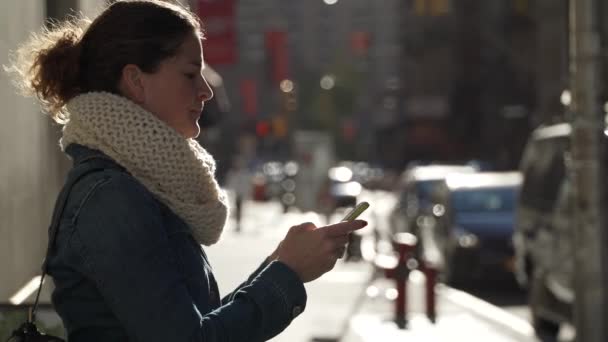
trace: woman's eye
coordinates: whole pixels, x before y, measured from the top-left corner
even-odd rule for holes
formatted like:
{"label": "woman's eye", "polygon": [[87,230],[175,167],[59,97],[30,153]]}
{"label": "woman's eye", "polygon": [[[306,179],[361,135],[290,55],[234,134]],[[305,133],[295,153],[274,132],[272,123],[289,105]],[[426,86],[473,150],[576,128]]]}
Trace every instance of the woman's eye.
{"label": "woman's eye", "polygon": [[186,73],[185,76],[189,79],[194,79],[196,76],[196,74],[194,73]]}

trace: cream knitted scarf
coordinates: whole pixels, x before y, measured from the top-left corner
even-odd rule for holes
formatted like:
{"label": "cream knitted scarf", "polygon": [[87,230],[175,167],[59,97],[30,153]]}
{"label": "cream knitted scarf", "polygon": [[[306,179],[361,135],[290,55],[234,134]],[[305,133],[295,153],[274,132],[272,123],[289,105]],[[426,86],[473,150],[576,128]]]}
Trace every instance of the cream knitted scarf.
{"label": "cream knitted scarf", "polygon": [[203,245],[211,245],[219,241],[228,213],[227,197],[214,178],[215,164],[213,157],[193,139],[186,139],[155,116],[127,98],[109,93],[101,92],[92,92],[77,96],[68,102],[67,109],[70,118],[63,130],[63,136],[60,143],[63,150],[72,143],[77,143],[102,152],[116,161],[188,224],[196,240]]}

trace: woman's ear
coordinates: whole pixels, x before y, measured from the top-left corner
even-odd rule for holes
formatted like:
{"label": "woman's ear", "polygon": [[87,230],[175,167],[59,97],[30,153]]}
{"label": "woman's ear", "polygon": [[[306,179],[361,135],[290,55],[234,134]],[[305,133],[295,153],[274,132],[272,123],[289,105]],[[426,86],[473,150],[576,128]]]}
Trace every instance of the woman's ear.
{"label": "woman's ear", "polygon": [[133,64],[128,64],[123,67],[119,84],[119,89],[122,94],[136,103],[140,104],[144,102],[145,98],[145,89],[143,79],[143,73],[141,69],[137,66]]}

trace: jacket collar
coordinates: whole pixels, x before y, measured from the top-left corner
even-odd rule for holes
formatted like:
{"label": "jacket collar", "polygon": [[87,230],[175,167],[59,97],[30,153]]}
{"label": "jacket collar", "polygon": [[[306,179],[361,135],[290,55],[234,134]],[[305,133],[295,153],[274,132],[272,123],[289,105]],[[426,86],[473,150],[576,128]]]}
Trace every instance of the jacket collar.
{"label": "jacket collar", "polygon": [[119,169],[126,172],[126,169],[120,165],[115,161],[111,158],[102,152],[98,150],[92,149],[83,145],[73,143],[69,145],[65,150],[66,154],[70,156],[73,161],[73,165],[76,166],[81,164],[90,162],[94,162],[109,168],[114,168]]}

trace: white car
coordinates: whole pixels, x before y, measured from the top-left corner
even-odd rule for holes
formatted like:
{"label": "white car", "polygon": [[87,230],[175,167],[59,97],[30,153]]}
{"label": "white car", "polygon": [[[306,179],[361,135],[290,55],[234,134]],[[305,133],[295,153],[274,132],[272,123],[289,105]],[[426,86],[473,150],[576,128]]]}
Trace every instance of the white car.
{"label": "white car", "polygon": [[532,323],[538,336],[554,338],[558,334],[561,323],[572,322],[572,310],[574,298],[573,285],[574,257],[574,245],[572,231],[575,227],[571,210],[572,193],[566,170],[566,153],[569,149],[571,128],[570,124],[564,123],[538,128],[533,132],[525,149],[520,168],[524,178],[517,208],[513,241],[516,258],[515,267],[516,277],[521,285],[528,288],[530,294],[529,301],[532,317]]}

